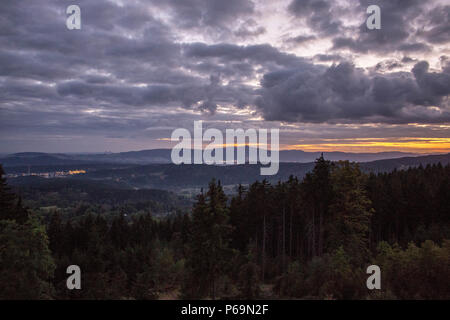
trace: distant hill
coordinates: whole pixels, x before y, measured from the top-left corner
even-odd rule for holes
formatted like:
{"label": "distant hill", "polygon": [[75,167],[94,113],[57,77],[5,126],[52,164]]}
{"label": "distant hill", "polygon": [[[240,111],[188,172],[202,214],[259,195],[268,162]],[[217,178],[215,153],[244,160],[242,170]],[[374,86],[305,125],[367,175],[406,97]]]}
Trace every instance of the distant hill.
{"label": "distant hill", "polygon": [[[21,176],[14,178],[8,178],[8,184],[27,201],[27,205],[40,208],[54,207],[59,208],[77,208],[81,206],[92,205],[104,206],[116,208],[127,208],[131,206],[140,210],[149,210],[157,216],[164,216],[190,207],[195,195],[199,193],[201,188],[206,188],[212,179],[220,180],[227,194],[235,193],[237,184],[247,185],[264,179],[273,184],[279,181],[285,181],[292,175],[302,179],[314,166],[314,162],[304,163],[295,163],[280,163],[279,174],[272,176],[260,176],[260,165],[238,165],[226,166],[157,164],[141,165],[120,165],[122,164],[88,166],[87,173],[59,178],[45,178],[37,176]],[[360,163],[361,169],[366,172],[386,172],[407,169],[411,167],[424,166],[440,163],[444,165],[450,164],[450,154],[379,160],[370,162]],[[17,158],[38,158],[47,156],[40,154],[25,155],[20,154]],[[38,168],[51,169],[51,165]]]}
{"label": "distant hill", "polygon": [[[86,183],[90,181],[115,188],[128,189],[160,189],[177,191],[195,188],[207,187],[212,178],[220,180],[223,185],[232,186],[240,184],[248,184],[265,179],[272,183],[286,180],[292,175],[301,178],[314,167],[314,162],[303,163],[288,162],[280,164],[279,172],[273,176],[260,176],[260,165],[233,165],[229,166],[221,165],[190,165],[186,164],[176,165],[171,163],[138,165],[134,164],[105,164],[97,163],[93,165],[73,165],[74,169],[86,169],[87,173],[74,176],[56,179],[48,179],[60,184],[59,180],[68,181],[79,184]],[[446,165],[450,163],[450,154],[443,155],[432,155],[379,160],[360,163],[361,169],[366,172],[388,172],[395,169],[400,170],[418,166],[439,163]],[[9,179],[13,185],[26,185],[33,181],[35,185],[39,181],[44,184],[47,179],[33,180],[28,180],[32,177],[21,177],[13,179]],[[10,174],[17,169],[26,170],[26,167],[7,167],[5,171]],[[36,169],[51,171],[53,166],[40,166]],[[68,166],[54,166],[54,170],[72,167]],[[47,156],[33,154],[31,158],[39,158]],[[323,154],[326,159],[334,159],[328,154]],[[146,152],[137,152],[141,155]],[[25,157],[19,154],[18,158]]]}
{"label": "distant hill", "polygon": [[[261,165],[234,165],[230,166],[157,164],[131,166],[120,168],[108,168],[89,171],[88,173],[77,176],[77,178],[116,184],[130,188],[148,188],[165,189],[177,191],[188,188],[197,188],[206,187],[212,178],[220,180],[223,185],[229,185],[248,184],[265,179],[272,183],[286,180],[292,175],[301,178],[314,167],[314,162],[307,163],[281,163],[278,174],[271,176],[260,176],[260,169]],[[364,172],[380,172],[405,169],[416,166],[440,163],[445,165],[450,163],[450,154],[445,155],[440,155],[416,157],[408,157],[396,159],[381,160],[359,164]]]}
{"label": "distant hill", "polygon": [[[134,164],[138,165],[155,164],[165,164],[172,163],[171,158],[171,149],[154,149],[148,150],[101,154],[59,154],[30,152],[13,154],[0,158],[0,162],[4,167],[27,166],[66,165],[76,165],[101,163],[116,164]],[[345,160],[360,162],[366,162],[385,159],[390,159],[413,156],[418,156],[418,154],[397,152],[365,153],[324,152],[324,157],[332,161]],[[300,150],[282,150],[280,153],[280,162],[288,162],[305,163],[312,162],[320,156],[321,152],[307,152]],[[249,155],[249,148],[246,148],[246,154]],[[224,155],[227,153],[224,148]]]}
{"label": "distant hill", "polygon": [[0,159],[0,163],[5,167],[26,166],[51,165],[49,166],[62,165],[67,165],[84,164],[88,161],[79,160],[75,159],[70,156],[63,154],[57,154],[35,153],[18,153],[16,154],[12,154]]}
{"label": "distant hill", "polygon": [[302,177],[314,167],[314,163],[281,163],[278,174],[271,176],[260,176],[260,169],[261,165],[235,165],[225,166],[203,165],[182,165],[166,164],[138,166],[115,170],[108,169],[89,172],[82,177],[84,178],[98,180],[105,180],[122,181],[131,186],[138,188],[155,188],[175,190],[186,188],[199,187],[207,187],[212,178],[220,180],[223,185],[227,185],[248,184],[265,179],[274,183],[281,180],[286,180],[292,175]]}
{"label": "distant hill", "polygon": [[367,172],[389,172],[395,169],[399,170],[403,170],[407,169],[411,167],[424,166],[440,163],[443,165],[448,165],[450,162],[450,153],[448,154],[436,155],[432,155],[416,157],[406,157],[395,159],[390,159],[374,161],[366,163],[362,163],[361,166],[362,169]]}
{"label": "distant hill", "polygon": [[[354,162],[366,162],[385,159],[391,159],[405,157],[410,157],[419,156],[419,154],[398,152],[391,152],[369,153],[356,153],[334,152],[323,152],[324,158],[333,161],[346,160]],[[321,152],[306,152],[299,150],[284,150],[280,152],[280,162],[312,162],[316,159],[320,157]]]}

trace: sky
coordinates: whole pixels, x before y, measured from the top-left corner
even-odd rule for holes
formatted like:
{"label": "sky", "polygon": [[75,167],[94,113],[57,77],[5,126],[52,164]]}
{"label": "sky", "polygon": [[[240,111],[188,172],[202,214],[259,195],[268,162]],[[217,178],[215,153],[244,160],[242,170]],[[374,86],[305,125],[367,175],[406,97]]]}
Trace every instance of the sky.
{"label": "sky", "polygon": [[[195,120],[203,120],[203,128],[231,129],[280,128],[280,148],[313,151],[371,152],[398,151],[425,153],[450,152],[450,8],[448,1],[432,0],[182,0],[20,0],[2,0],[0,4],[0,153],[33,151],[44,152],[113,152],[172,147],[171,132],[179,127],[193,130]],[[66,8],[74,4],[81,8],[81,30],[68,30]],[[368,30],[366,8],[377,4],[381,10],[381,29]]]}

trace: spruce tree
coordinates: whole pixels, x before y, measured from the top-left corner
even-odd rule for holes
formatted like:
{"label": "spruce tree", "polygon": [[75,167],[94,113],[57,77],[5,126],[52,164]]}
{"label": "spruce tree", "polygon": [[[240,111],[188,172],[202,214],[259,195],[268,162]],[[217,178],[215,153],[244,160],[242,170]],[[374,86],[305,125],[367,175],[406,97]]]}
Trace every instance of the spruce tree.
{"label": "spruce tree", "polygon": [[192,217],[192,231],[190,245],[190,250],[187,263],[189,270],[189,276],[188,285],[184,290],[186,295],[190,297],[203,297],[208,295],[214,299],[217,294],[216,289],[217,279],[225,274],[227,262],[231,256],[231,251],[229,247],[231,228],[229,224],[228,209],[226,203],[227,199],[220,184],[213,180],[209,185],[209,189],[206,195],[202,194],[198,195],[197,202],[194,207]]}

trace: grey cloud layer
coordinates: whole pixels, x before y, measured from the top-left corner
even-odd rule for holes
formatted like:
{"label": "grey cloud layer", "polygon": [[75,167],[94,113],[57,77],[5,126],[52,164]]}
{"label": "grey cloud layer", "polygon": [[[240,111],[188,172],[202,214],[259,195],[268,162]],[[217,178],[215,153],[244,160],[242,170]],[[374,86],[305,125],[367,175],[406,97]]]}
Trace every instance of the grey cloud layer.
{"label": "grey cloud layer", "polygon": [[[406,53],[413,52],[426,52],[432,50],[432,44],[448,43],[450,39],[450,5],[439,4],[435,1],[409,0],[361,0],[357,1],[349,0],[336,1],[318,0],[292,0],[288,8],[288,12],[297,17],[306,20],[308,26],[318,35],[322,37],[331,37],[334,50],[346,49],[359,53],[369,53],[398,51]],[[366,9],[371,5],[378,5],[381,10],[381,29],[375,32],[366,28]],[[346,26],[348,21],[361,21],[358,29]]]}
{"label": "grey cloud layer", "polygon": [[263,87],[261,96],[256,100],[266,119],[293,122],[362,122],[407,123],[411,122],[432,123],[446,122],[450,121],[450,107],[447,97],[450,93],[450,74],[447,68],[440,72],[429,72],[428,62],[423,61],[416,64],[410,73],[403,72],[386,74],[368,73],[347,62],[332,66],[328,68],[306,65],[302,68],[266,74],[262,82]]}
{"label": "grey cloud layer", "polygon": [[[82,9],[83,30],[71,32],[65,28],[65,8],[74,1],[67,0],[31,1],[3,0],[0,13],[0,124],[2,135],[14,134],[14,130],[61,133],[78,128],[84,132],[103,130],[112,136],[115,129],[144,130],[147,126],[166,122],[173,127],[194,113],[202,112],[212,119],[222,116],[217,113],[221,106],[230,108],[230,120],[240,118],[231,113],[246,108],[253,111],[247,118],[261,115],[267,120],[320,123],[324,122],[449,123],[450,66],[443,53],[441,70],[430,69],[428,63],[415,58],[415,52],[433,52],[435,46],[449,45],[450,7],[417,0],[361,0],[350,10],[343,4],[347,1],[294,0],[285,8],[286,16],[301,19],[313,30],[313,34],[292,35],[283,42],[291,47],[329,38],[333,46],[327,52],[306,58],[283,52],[275,43],[249,44],[245,39],[254,39],[269,32],[264,25],[264,12],[259,12],[256,1],[244,0],[122,1],[104,0],[100,1],[76,0]],[[345,50],[360,54],[393,51],[404,52],[403,61],[383,61],[372,70],[363,70],[344,60]],[[364,12],[369,3],[379,3],[382,9],[382,29],[378,32],[368,32],[363,25],[353,29],[346,26],[346,19],[356,12]],[[213,43],[180,38],[180,32],[194,36],[201,34],[206,38],[220,40]],[[410,72],[395,72],[398,67],[410,65]],[[331,67],[317,63],[339,62]]]}

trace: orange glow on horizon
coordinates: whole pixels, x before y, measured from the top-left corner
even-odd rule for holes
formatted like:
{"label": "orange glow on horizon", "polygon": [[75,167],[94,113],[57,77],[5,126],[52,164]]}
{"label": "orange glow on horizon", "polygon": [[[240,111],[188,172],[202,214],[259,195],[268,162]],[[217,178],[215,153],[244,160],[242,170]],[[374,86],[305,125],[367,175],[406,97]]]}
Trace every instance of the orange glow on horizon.
{"label": "orange glow on horizon", "polygon": [[[294,144],[280,143],[280,150],[301,150],[311,152],[336,152],[373,153],[394,151],[429,154],[430,153],[450,153],[450,138],[437,138],[415,137],[403,137],[401,138],[352,138],[316,139],[300,140],[301,143]],[[239,147],[243,146],[250,147],[258,147],[258,144],[246,142],[245,144],[229,143],[216,144],[207,142],[203,142],[203,148],[209,145],[211,147],[221,147],[225,148],[230,147]],[[170,139],[162,138],[157,140],[171,141]],[[269,139],[267,149],[270,149],[271,145]]]}
{"label": "orange glow on horizon", "polygon": [[316,151],[333,152],[331,151],[352,152],[373,152],[396,151],[420,153],[450,153],[450,138],[410,138],[405,138],[390,139],[384,138],[366,138],[344,139],[322,139],[316,143],[306,143],[291,145],[287,145],[282,149],[291,150]]}

